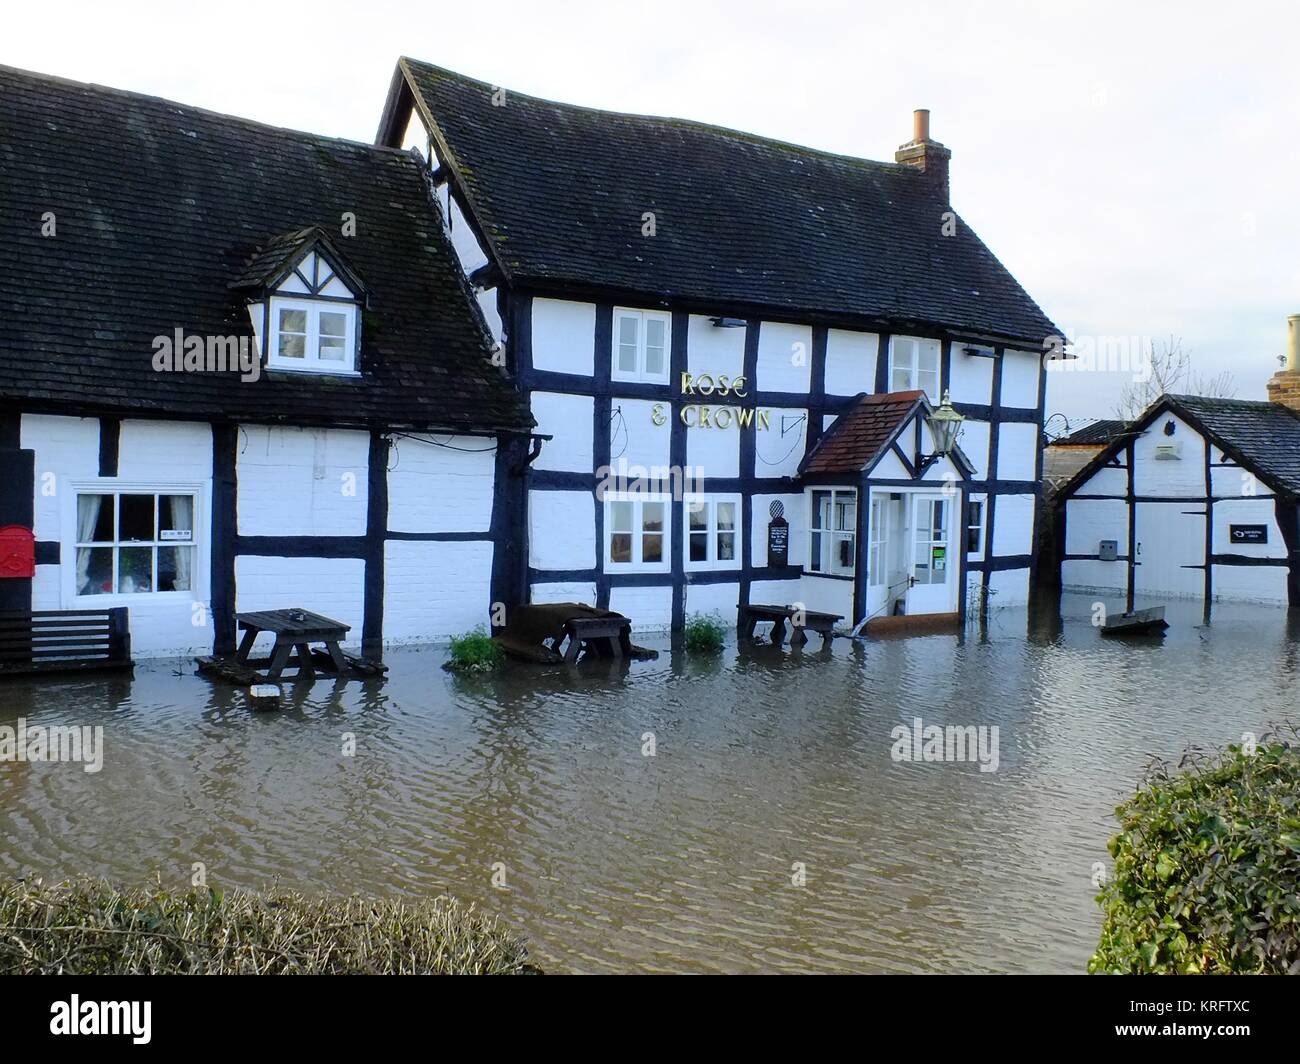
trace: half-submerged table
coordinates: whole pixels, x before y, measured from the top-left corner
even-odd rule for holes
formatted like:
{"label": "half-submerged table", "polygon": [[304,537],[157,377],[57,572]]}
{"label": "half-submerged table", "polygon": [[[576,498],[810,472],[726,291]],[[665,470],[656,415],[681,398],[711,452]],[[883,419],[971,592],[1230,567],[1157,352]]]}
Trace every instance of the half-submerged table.
{"label": "half-submerged table", "polygon": [[274,633],[275,639],[266,676],[267,680],[278,680],[290,661],[291,655],[296,651],[298,679],[313,679],[315,674],[310,647],[310,643],[322,643],[340,677],[348,672],[348,663],[339,645],[346,637],[351,626],[302,609],[281,609],[236,614],[237,625],[244,632],[236,656],[236,664],[248,667],[251,650],[258,635],[263,632]]}
{"label": "half-submerged table", "polygon": [[802,646],[807,640],[806,630],[811,630],[822,635],[823,646],[828,645],[833,637],[834,624],[843,619],[841,615],[798,609],[792,606],[748,604],[740,606],[740,620],[739,627],[742,638],[749,640],[753,638],[757,623],[769,621],[774,622],[770,637],[772,643],[779,645],[784,641],[786,621],[791,623],[791,646]]}

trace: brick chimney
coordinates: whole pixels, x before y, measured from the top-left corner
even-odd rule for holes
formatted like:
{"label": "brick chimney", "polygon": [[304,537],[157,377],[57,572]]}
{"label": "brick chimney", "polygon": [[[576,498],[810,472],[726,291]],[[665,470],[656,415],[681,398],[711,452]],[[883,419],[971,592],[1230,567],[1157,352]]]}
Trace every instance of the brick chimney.
{"label": "brick chimney", "polygon": [[1286,362],[1285,367],[1274,375],[1267,383],[1267,393],[1270,401],[1286,406],[1300,413],[1300,315],[1290,315],[1288,319],[1288,336]]}
{"label": "brick chimney", "polygon": [[914,110],[914,128],[912,140],[898,148],[895,154],[895,161],[921,170],[937,196],[946,206],[949,202],[949,163],[952,152],[939,142],[930,139],[929,121],[930,113],[928,109]]}

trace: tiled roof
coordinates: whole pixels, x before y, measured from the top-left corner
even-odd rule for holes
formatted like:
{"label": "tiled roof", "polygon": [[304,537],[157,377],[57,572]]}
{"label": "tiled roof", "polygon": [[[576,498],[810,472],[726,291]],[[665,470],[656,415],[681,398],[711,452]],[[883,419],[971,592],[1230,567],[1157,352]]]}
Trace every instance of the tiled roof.
{"label": "tiled roof", "polygon": [[1190,421],[1197,422],[1220,444],[1242,460],[1265,480],[1270,480],[1287,491],[1300,494],[1300,414],[1274,402],[1216,398],[1186,395],[1167,396],[1175,410],[1190,415]]}
{"label": "tiled roof", "polygon": [[[944,211],[923,175],[913,167],[837,155],[695,122],[607,112],[507,92],[427,63],[402,58],[398,67],[444,143],[438,148],[470,199],[471,208],[509,280],[541,287],[590,286],[654,299],[687,299],[721,308],[740,306],[964,331],[1037,345],[1059,331],[963,220],[957,219],[955,235],[944,235]],[[641,235],[645,214],[654,214],[655,236]],[[380,137],[401,136],[389,113]]]}
{"label": "tiled roof", "polygon": [[1122,420],[1108,419],[1099,419],[1051,442],[1053,446],[1104,446],[1128,427],[1128,423]]}
{"label": "tiled roof", "polygon": [[901,392],[864,395],[848,410],[837,418],[804,461],[800,470],[800,474],[850,474],[859,473],[869,467],[890,443],[924,397],[924,391],[914,390]]}
{"label": "tiled roof", "polygon": [[[525,427],[532,422],[517,393],[489,360],[488,341],[460,274],[418,161],[406,153],[289,131],[158,99],[0,67],[0,397],[34,409],[90,409],[175,417],[215,417],[353,426],[395,425],[442,429]],[[338,233],[344,212],[356,214],[356,235],[337,242],[369,292],[369,309],[363,314],[360,379],[270,372],[247,384],[234,373],[159,373],[152,370],[153,338],[180,328],[197,335],[253,335],[243,298],[230,287],[262,264],[274,238],[313,226]],[[56,236],[41,235],[46,211],[55,216]]]}

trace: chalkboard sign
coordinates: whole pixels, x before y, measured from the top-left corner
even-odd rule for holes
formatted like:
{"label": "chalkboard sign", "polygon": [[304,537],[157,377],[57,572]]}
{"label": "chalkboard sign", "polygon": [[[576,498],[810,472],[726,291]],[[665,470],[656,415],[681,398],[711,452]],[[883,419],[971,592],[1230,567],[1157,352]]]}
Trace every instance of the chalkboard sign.
{"label": "chalkboard sign", "polygon": [[769,567],[783,568],[788,566],[789,526],[783,515],[783,504],[779,501],[774,501],[771,505],[769,511],[771,518],[768,525],[767,563]]}
{"label": "chalkboard sign", "polygon": [[1266,525],[1231,524],[1230,529],[1230,541],[1235,544],[1264,544],[1268,542],[1268,531]]}

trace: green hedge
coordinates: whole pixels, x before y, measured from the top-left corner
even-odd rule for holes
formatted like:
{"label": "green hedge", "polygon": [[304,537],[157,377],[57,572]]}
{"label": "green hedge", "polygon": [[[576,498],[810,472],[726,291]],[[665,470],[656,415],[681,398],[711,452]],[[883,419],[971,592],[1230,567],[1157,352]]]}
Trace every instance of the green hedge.
{"label": "green hedge", "polygon": [[1300,973],[1300,749],[1292,727],[1285,736],[1262,744],[1252,755],[1235,746],[1210,759],[1197,759],[1174,774],[1162,767],[1151,774],[1135,796],[1116,810],[1123,830],[1108,843],[1115,870],[1097,898],[1106,913],[1100,943],[1087,968],[1094,973]]}
{"label": "green hedge", "polygon": [[100,880],[81,879],[54,886],[12,882],[0,884],[0,974],[531,974],[539,970],[528,964],[525,944],[491,920],[447,898],[424,901],[372,901],[356,897],[313,899],[291,892],[265,895],[242,891],[218,892],[202,888],[177,893],[157,886],[122,891]]}

